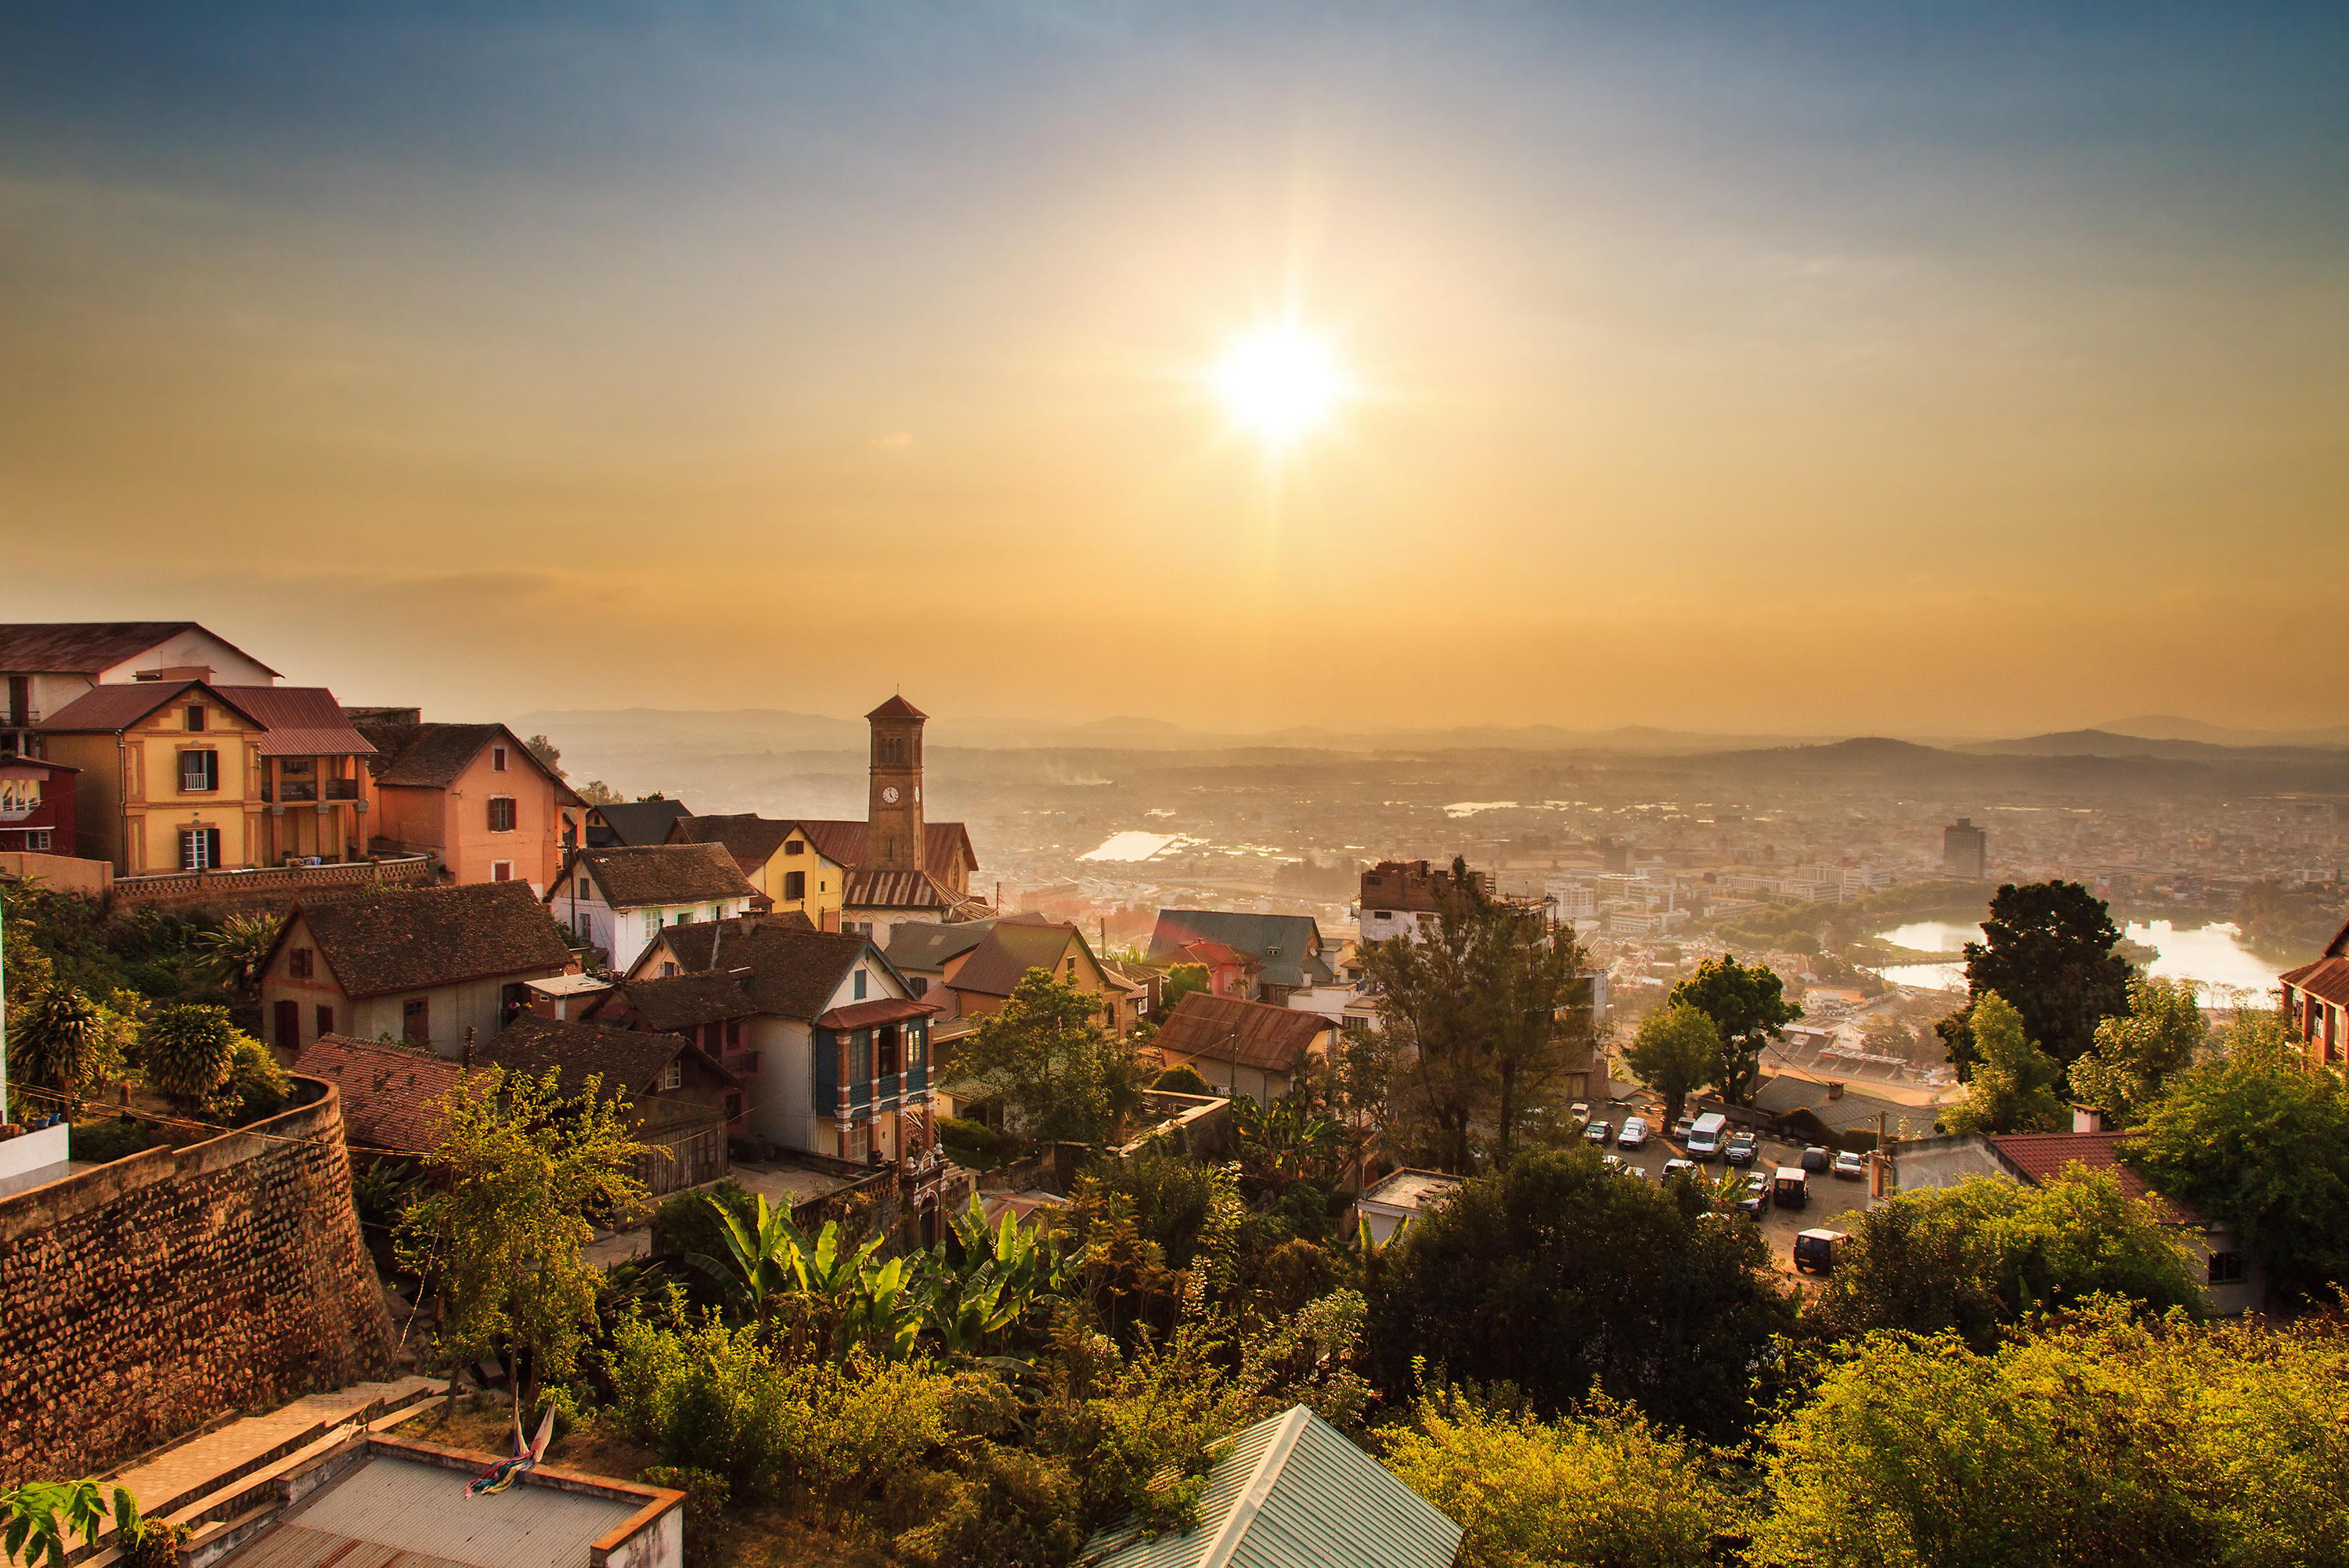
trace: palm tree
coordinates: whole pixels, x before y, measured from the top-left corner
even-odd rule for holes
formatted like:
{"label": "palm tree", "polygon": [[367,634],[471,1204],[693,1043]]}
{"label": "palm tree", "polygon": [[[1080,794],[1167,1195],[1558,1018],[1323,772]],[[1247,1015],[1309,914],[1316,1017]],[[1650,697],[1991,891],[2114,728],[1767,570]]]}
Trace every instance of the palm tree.
{"label": "palm tree", "polygon": [[257,994],[263,968],[282,923],[275,916],[260,913],[230,916],[219,928],[203,934],[198,940],[215,975],[247,999]]}

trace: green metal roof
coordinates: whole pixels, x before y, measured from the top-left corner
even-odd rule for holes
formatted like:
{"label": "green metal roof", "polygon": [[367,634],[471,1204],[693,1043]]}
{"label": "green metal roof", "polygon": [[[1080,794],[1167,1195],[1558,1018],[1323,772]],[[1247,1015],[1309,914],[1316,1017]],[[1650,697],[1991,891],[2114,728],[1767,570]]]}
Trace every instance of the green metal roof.
{"label": "green metal roof", "polygon": [[1096,1532],[1080,1561],[1088,1568],[1451,1568],[1463,1530],[1336,1429],[1299,1405],[1230,1439],[1231,1449],[1210,1472],[1193,1531],[1143,1541],[1130,1522]]}
{"label": "green metal roof", "polygon": [[1295,987],[1329,984],[1333,976],[1326,956],[1308,956],[1309,948],[1326,948],[1311,916],[1184,909],[1161,909],[1153,936],[1149,962],[1161,963],[1184,944],[1197,938],[1219,942],[1258,959],[1263,965],[1261,982]]}

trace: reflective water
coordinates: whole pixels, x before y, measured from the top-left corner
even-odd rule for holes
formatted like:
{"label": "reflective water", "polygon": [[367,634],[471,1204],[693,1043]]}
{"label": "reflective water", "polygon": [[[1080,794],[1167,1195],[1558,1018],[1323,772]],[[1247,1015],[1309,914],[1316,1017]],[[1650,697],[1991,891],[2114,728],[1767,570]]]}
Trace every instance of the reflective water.
{"label": "reflective water", "polygon": [[[2124,934],[2130,941],[2158,949],[2158,955],[2147,967],[2157,977],[2191,979],[2204,987],[2205,1004],[2230,1005],[2239,992],[2261,994],[2275,985],[2280,970],[2245,946],[2236,927],[2221,923],[2180,929],[2168,921],[2127,924]],[[1911,923],[1878,934],[1878,939],[1911,950],[1961,953],[1965,942],[1981,940],[1981,926],[1940,921]],[[1963,991],[1966,982],[1962,959],[1951,963],[1891,965],[1880,971],[1887,981],[1931,989]]]}

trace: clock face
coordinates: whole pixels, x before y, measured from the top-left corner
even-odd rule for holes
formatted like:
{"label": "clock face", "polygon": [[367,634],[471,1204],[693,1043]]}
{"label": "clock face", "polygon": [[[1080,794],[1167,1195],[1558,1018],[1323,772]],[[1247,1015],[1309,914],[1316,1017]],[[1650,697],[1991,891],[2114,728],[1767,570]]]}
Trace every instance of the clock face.
{"label": "clock face", "polygon": [[895,787],[885,787],[882,792],[882,798],[885,803],[895,804],[899,798],[899,792]]}

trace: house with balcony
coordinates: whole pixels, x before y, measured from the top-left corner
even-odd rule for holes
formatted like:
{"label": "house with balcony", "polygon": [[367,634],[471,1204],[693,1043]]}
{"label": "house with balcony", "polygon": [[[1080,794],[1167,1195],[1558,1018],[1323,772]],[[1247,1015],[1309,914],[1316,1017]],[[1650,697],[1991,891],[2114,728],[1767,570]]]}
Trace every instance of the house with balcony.
{"label": "house with balcony", "polygon": [[364,708],[347,710],[356,727],[377,748],[367,766],[378,803],[369,850],[386,855],[425,854],[435,860],[440,878],[457,883],[520,881],[543,895],[561,875],[568,815],[585,809],[585,801],[502,724],[424,723],[418,709]]}
{"label": "house with balcony", "polygon": [[[720,1063],[743,1080],[746,1131],[781,1147],[859,1163],[898,1160],[932,1147],[929,1024],[939,1004],[918,998],[870,938],[858,934],[814,931],[802,917],[752,916],[667,928],[617,988],[582,1015],[588,1023],[647,1028],[666,1020],[676,1033],[697,1027],[705,1042],[717,1026]],[[679,975],[663,979],[649,969],[677,964]]]}
{"label": "house with balcony", "polygon": [[330,1033],[404,1041],[461,1059],[469,1035],[477,1043],[492,1037],[531,1005],[530,983],[576,971],[577,965],[561,933],[524,883],[506,882],[400,891],[367,898],[296,905],[288,913],[260,970],[265,1041],[290,1059],[304,1047]]}
{"label": "house with balcony", "polygon": [[98,685],[36,725],[42,757],[76,768],[76,855],[111,862],[117,875],[357,861],[364,859],[372,798],[363,763],[374,752],[326,688],[215,685],[194,677]]}
{"label": "house with balcony", "polygon": [[281,678],[278,673],[191,621],[0,624],[0,755],[44,755],[37,726],[98,686],[193,677],[230,686],[271,686]]}
{"label": "house with balcony", "polygon": [[2349,1052],[2349,924],[2344,924],[2315,961],[2286,972],[2280,976],[2282,1008],[2288,1033],[2299,1046],[2309,1064],[2337,1073],[2344,1072],[2344,1052]]}
{"label": "house with balcony", "polygon": [[79,769],[59,762],[13,753],[0,755],[0,852],[12,851],[71,855],[76,853],[76,778]]}
{"label": "house with balcony", "polygon": [[574,851],[543,897],[547,907],[561,924],[603,953],[607,968],[626,975],[666,927],[729,919],[750,913],[758,892],[722,844],[696,842]]}

